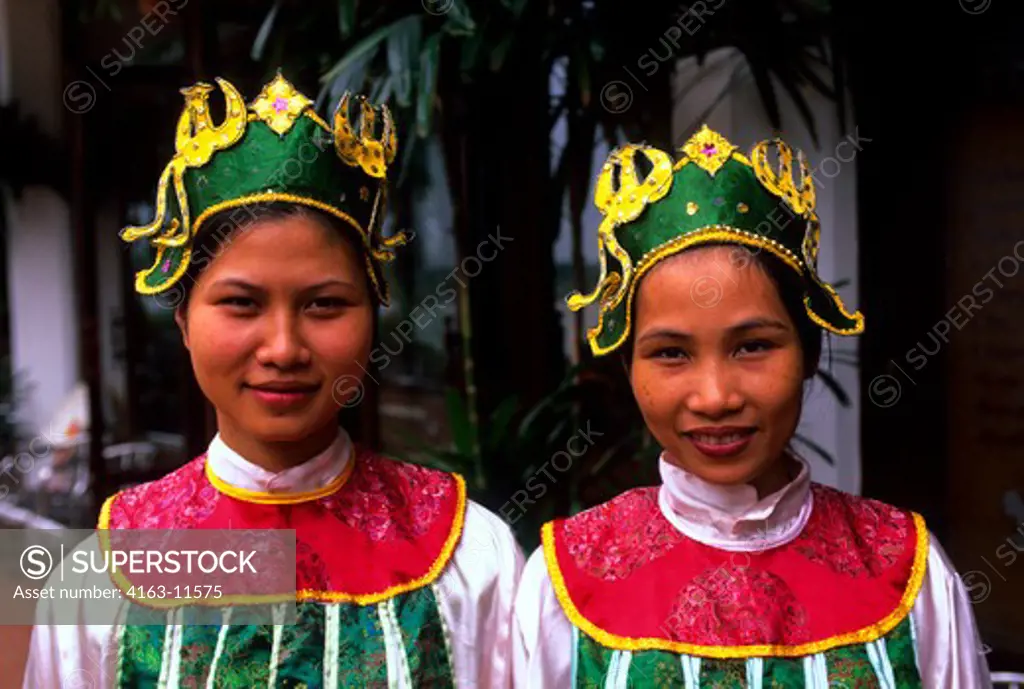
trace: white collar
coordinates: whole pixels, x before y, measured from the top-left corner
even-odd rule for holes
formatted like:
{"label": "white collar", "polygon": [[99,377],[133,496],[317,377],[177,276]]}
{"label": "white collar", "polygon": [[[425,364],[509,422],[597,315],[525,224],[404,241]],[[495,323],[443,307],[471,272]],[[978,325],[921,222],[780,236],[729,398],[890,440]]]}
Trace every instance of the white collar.
{"label": "white collar", "polygon": [[778,491],[759,500],[755,488],[748,485],[724,486],[707,482],[667,461],[663,452],[659,460],[659,470],[663,482],[659,491],[659,507],[669,522],[685,535],[707,545],[729,551],[754,551],[778,546],[793,540],[805,526],[812,509],[809,467],[805,460],[795,457],[801,467],[797,477]]}
{"label": "white collar", "polygon": [[351,440],[345,431],[339,427],[338,435],[327,449],[303,463],[278,472],[269,471],[250,462],[228,446],[218,433],[208,447],[206,459],[210,469],[219,479],[232,486],[245,490],[279,494],[308,492],[322,488],[340,475],[346,468],[351,460]]}

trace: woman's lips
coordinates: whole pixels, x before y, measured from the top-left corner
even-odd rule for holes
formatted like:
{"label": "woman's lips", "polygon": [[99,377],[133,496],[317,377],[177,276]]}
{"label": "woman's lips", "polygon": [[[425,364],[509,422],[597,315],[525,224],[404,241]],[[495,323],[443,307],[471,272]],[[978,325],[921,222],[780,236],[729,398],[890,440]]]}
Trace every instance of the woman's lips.
{"label": "woman's lips", "polygon": [[698,451],[707,456],[716,458],[729,457],[742,453],[750,444],[756,429],[749,429],[707,430],[697,430],[684,433],[684,435]]}
{"label": "woman's lips", "polygon": [[248,391],[260,402],[265,405],[277,409],[289,409],[306,403],[316,394],[316,388],[271,388],[247,387]]}

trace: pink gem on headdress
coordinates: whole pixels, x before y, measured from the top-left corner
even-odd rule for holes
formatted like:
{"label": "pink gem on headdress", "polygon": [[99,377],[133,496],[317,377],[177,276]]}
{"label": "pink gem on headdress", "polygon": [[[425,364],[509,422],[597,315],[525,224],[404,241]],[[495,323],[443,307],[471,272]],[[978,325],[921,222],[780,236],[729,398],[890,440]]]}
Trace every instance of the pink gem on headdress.
{"label": "pink gem on headdress", "polygon": [[709,157],[717,154],[718,150],[716,145],[712,143],[708,143],[703,146],[701,152],[702,154]]}
{"label": "pink gem on headdress", "polygon": [[278,97],[274,102],[274,108],[278,113],[285,112],[288,108],[288,101],[283,97]]}
{"label": "pink gem on headdress", "polygon": [[166,259],[162,266],[162,270],[164,271],[168,271],[171,267],[171,263],[169,259]]}

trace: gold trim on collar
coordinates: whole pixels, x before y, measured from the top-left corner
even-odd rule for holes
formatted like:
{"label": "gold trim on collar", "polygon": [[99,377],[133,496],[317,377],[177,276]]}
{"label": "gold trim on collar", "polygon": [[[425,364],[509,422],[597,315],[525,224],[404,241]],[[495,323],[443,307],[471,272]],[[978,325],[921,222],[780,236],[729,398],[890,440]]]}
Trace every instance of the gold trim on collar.
{"label": "gold trim on collar", "polygon": [[245,489],[230,485],[215,474],[208,460],[204,460],[204,470],[208,479],[218,492],[241,501],[250,503],[268,505],[294,504],[316,500],[329,496],[344,486],[350,477],[354,469],[356,461],[354,453],[350,450],[346,467],[337,477],[321,488],[309,491],[290,493],[272,493]]}
{"label": "gold trim on collar", "polygon": [[654,637],[641,638],[621,636],[601,629],[584,616],[570,597],[557,557],[554,538],[554,522],[547,522],[542,528],[542,546],[550,579],[560,605],[572,624],[607,648],[632,651],[657,650],[721,659],[760,657],[798,657],[816,654],[844,645],[874,641],[882,637],[896,627],[911,611],[924,580],[929,550],[929,534],[922,516],[912,513],[917,535],[916,550],[909,580],[899,603],[890,613],[877,622],[854,631],[807,643],[792,645],[757,645],[735,646],[701,645]]}

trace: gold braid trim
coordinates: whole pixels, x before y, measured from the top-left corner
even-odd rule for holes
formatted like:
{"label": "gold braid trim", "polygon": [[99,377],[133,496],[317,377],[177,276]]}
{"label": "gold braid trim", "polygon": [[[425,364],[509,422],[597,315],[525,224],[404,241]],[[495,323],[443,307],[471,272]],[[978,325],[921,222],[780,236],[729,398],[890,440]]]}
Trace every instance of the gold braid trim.
{"label": "gold braid trim", "polygon": [[809,296],[805,296],[804,299],[805,308],[811,320],[821,327],[841,335],[854,335],[863,333],[865,328],[865,323],[864,316],[858,311],[851,315],[846,309],[841,299],[832,286],[819,281],[815,279],[815,283],[820,287],[828,292],[832,298],[834,304],[845,317],[855,322],[854,327],[845,329],[839,328],[826,322],[811,309]]}
{"label": "gold braid trim", "polygon": [[612,344],[602,348],[596,339],[603,328],[604,316],[610,309],[603,306],[599,312],[597,325],[588,332],[588,338],[595,356],[604,355],[616,349],[628,338],[631,328],[632,307],[634,294],[641,279],[649,270],[661,260],[696,245],[713,242],[737,243],[770,251],[800,274],[804,273],[802,262],[780,243],[728,225],[711,225],[668,241],[644,254],[638,264],[629,286],[626,298],[626,322],[621,336]]}
{"label": "gold braid trim", "polygon": [[880,621],[858,630],[818,641],[795,645],[708,646],[672,641],[661,638],[633,638],[616,635],[599,628],[584,617],[570,597],[557,558],[554,539],[554,522],[547,522],[542,529],[543,549],[550,579],[562,609],[573,624],[606,648],[631,651],[660,650],[690,655],[722,659],[758,657],[796,657],[817,654],[840,646],[877,640],[892,630],[910,613],[924,580],[929,546],[929,536],[923,517],[912,512],[917,538],[915,555],[908,584],[897,607]]}
{"label": "gold braid trim", "polygon": [[[328,133],[333,134],[333,132],[329,125],[313,110],[312,106],[308,106],[299,116],[304,116],[308,117],[323,128]],[[249,111],[247,115],[247,123],[259,121],[265,123],[258,113]]]}
{"label": "gold braid trim", "polygon": [[337,602],[353,602],[360,605],[367,605],[377,603],[403,593],[427,586],[437,580],[449,562],[462,535],[466,508],[466,491],[464,479],[458,474],[450,474],[457,482],[457,498],[456,513],[450,533],[440,553],[425,575],[405,583],[392,586],[378,593],[366,594],[352,594],[335,591],[300,590],[297,594],[297,600],[302,601]]}
{"label": "gold braid trim", "polygon": [[158,294],[173,286],[186,272],[190,264],[192,250],[190,245],[183,249],[183,256],[173,274],[157,286],[151,286],[145,282],[146,278],[160,267],[167,248],[163,246],[158,246],[155,261],[150,268],[140,271],[136,275],[135,287],[137,292],[144,295]]}
{"label": "gold braid trim", "polygon": [[[108,576],[128,601],[148,608],[161,609],[170,609],[188,605],[194,606],[217,607],[233,604],[242,604],[249,605],[258,604],[289,603],[295,600],[295,594],[228,595],[217,598],[202,597],[198,598],[150,598],[138,595],[131,596],[127,593],[134,586],[121,571],[114,571]],[[98,520],[97,528],[100,547],[106,554],[111,551],[110,521],[110,513],[113,503],[124,491],[119,491],[106,499],[102,506]]]}
{"label": "gold braid trim", "polygon": [[[378,592],[367,594],[355,594],[339,591],[324,591],[309,589],[301,589],[292,594],[273,594],[253,596],[226,596],[216,599],[183,599],[179,600],[132,598],[135,602],[157,608],[170,608],[185,604],[213,606],[222,606],[231,603],[254,604],[310,601],[315,602],[351,602],[361,605],[370,605],[389,599],[399,594],[425,587],[438,579],[450,561],[463,533],[467,503],[465,479],[460,475],[452,473],[452,477],[456,483],[456,511],[449,534],[438,556],[424,575],[404,583],[394,585]],[[98,519],[99,538],[105,549],[109,550],[109,535],[110,513],[113,502],[124,491],[119,491],[105,500]],[[122,591],[132,586],[122,573],[118,572],[113,575],[115,582]]]}
{"label": "gold braid trim", "polygon": [[353,473],[355,462],[352,452],[350,451],[349,460],[345,469],[337,477],[321,488],[309,491],[282,494],[244,489],[233,486],[224,481],[214,473],[210,464],[206,462],[204,466],[206,477],[218,492],[243,502],[264,505],[289,505],[318,500],[329,496],[336,492],[343,487]]}
{"label": "gold braid trim", "polygon": [[[730,155],[730,157],[747,166],[753,168],[753,163],[747,156],[735,149]],[[673,171],[677,171],[694,161],[688,156],[683,156],[673,165]]]}
{"label": "gold braid trim", "polygon": [[[263,192],[229,200],[210,206],[197,218],[193,225],[193,230],[197,235],[203,222],[215,213],[228,209],[245,206],[250,204],[276,201],[287,202],[313,207],[328,213],[346,222],[358,232],[368,254],[372,251],[371,242],[366,230],[351,216],[335,207],[313,198],[278,192]],[[378,297],[384,305],[388,304],[388,296],[379,283],[373,270],[369,270],[371,281]]]}

